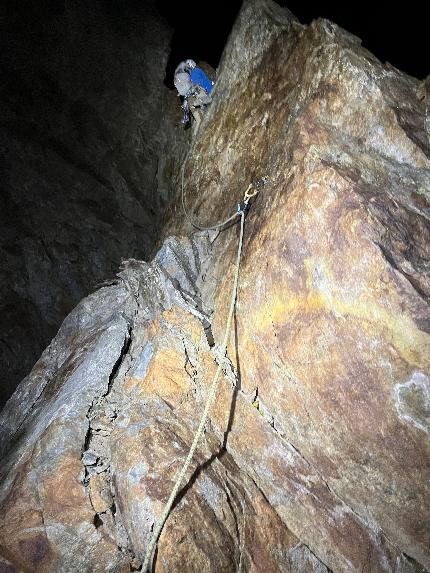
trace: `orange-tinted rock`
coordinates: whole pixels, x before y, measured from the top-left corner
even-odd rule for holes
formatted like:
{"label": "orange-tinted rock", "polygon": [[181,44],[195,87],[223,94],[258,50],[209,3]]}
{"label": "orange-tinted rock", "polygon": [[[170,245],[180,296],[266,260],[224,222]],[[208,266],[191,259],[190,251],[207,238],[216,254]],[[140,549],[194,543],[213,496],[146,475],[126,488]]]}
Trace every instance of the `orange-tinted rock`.
{"label": "orange-tinted rock", "polygon": [[90,477],[89,484],[89,493],[92,506],[96,513],[103,513],[112,507],[113,501],[110,489],[110,483],[105,474],[95,474]]}
{"label": "orange-tinted rock", "polygon": [[[359,41],[323,19],[304,29],[272,4],[249,2],[244,7],[231,38],[261,38],[266,47],[256,54],[233,39],[226,48],[212,106],[196,137],[185,170],[185,197],[198,221],[211,224],[231,214],[250,182],[266,174],[271,179],[253,202],[247,218],[236,318],[236,334],[230,341],[228,356],[240,374],[241,389],[250,406],[258,396],[259,412],[276,431],[264,440],[262,431],[236,399],[234,422],[226,445],[241,467],[253,472],[259,486],[295,534],[333,569],[349,571],[363,569],[370,553],[374,571],[397,570],[401,552],[430,567],[428,412],[430,400],[430,328],[428,263],[430,252],[429,200],[430,164],[425,105],[417,94],[418,82],[389,67],[385,67],[361,47]],[[215,341],[222,338],[229,300],[238,229],[229,229],[217,239],[217,262],[211,276],[216,283],[214,325]],[[230,396],[218,399],[213,420],[225,429]],[[297,472],[314,485],[299,494]],[[171,229],[186,229],[184,222],[171,219]]]}
{"label": "orange-tinted rock", "polygon": [[[212,104],[196,135],[185,170],[186,198],[199,220],[212,223],[229,215],[251,180],[267,175],[270,179],[253,201],[247,217],[237,305],[224,370],[206,428],[183,487],[161,535],[154,564],[155,572],[308,572],[422,573],[430,564],[429,426],[430,329],[428,264],[430,239],[428,200],[429,174],[428,124],[416,81],[380,64],[354,38],[325,20],[301,27],[288,12],[268,0],[246,1],[223,57]],[[86,299],[62,329],[37,371],[20,387],[16,399],[27,396],[31,404],[25,411],[9,406],[3,419],[7,444],[16,433],[17,453],[8,456],[2,489],[6,520],[1,534],[3,562],[22,569],[38,558],[47,571],[61,570],[62,563],[70,563],[71,546],[82,555],[82,570],[101,571],[142,561],[153,524],[161,514],[196,431],[214,373],[229,307],[238,237],[237,226],[216,234],[197,233],[192,239],[169,237],[151,264],[129,260],[116,284]],[[188,222],[175,216],[168,230],[188,234]],[[37,380],[44,380],[44,396],[37,400]],[[33,525],[31,534],[21,527],[25,514]],[[54,361],[55,349],[63,349],[62,360]]]}

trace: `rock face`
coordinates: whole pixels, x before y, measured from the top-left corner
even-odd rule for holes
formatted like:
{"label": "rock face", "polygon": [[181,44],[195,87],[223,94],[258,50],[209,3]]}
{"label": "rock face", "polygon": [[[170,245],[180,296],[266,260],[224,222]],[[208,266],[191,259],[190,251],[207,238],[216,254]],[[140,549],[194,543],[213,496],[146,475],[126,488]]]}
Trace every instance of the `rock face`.
{"label": "rock face", "polygon": [[[0,404],[7,398],[52,338],[67,313],[100,282],[114,275],[122,258],[148,256],[165,206],[172,190],[172,175],[181,158],[181,145],[185,140],[185,133],[174,128],[175,95],[163,86],[164,69],[168,56],[171,32],[148,2],[115,6],[113,2],[80,2],[47,3],[45,9],[39,5],[8,3],[2,7],[2,68],[0,153],[2,157],[0,220],[2,228],[0,250],[2,262],[0,274],[1,323],[0,334],[1,391]],[[173,155],[167,150],[176,147]]]}
{"label": "rock face", "polygon": [[[422,572],[430,569],[429,412],[430,407],[429,266],[430,124],[422,84],[379,62],[360,46],[360,41],[324,19],[302,27],[289,12],[266,0],[245,1],[224,53],[212,104],[192,142],[184,170],[186,207],[200,223],[212,224],[231,215],[249,183],[267,175],[269,179],[253,200],[247,218],[235,322],[220,388],[191,471],[161,536],[154,571],[257,572]],[[154,521],[161,513],[196,430],[214,370],[228,310],[238,237],[237,225],[222,231],[193,233],[178,198],[163,236],[171,235],[150,264],[129,260],[113,283],[83,300],[64,322],[58,334],[6,406],[0,418],[4,456],[2,464],[0,550],[4,571],[127,571],[139,568]]]}

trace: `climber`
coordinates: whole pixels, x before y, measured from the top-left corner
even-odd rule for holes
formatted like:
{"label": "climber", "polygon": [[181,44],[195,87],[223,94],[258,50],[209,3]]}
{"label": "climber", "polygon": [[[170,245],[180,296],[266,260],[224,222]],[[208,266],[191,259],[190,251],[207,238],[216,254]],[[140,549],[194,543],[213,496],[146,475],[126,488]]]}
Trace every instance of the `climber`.
{"label": "climber", "polygon": [[193,60],[187,59],[179,64],[175,70],[174,79],[174,84],[178,92],[179,96],[183,97],[183,103],[182,107],[184,114],[182,119],[182,123],[187,124],[190,119],[190,110],[195,120],[198,126],[201,119],[198,108],[202,108],[211,103],[212,99],[210,95],[213,87],[213,83],[201,69],[196,64]]}

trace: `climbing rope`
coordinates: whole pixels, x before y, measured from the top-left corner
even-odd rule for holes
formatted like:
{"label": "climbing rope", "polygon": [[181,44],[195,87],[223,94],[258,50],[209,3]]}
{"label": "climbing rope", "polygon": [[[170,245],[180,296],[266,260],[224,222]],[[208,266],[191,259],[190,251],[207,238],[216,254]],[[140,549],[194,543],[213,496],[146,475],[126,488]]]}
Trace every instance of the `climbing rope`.
{"label": "climbing rope", "polygon": [[[219,353],[220,358],[217,369],[212,382],[201,419],[186,459],[180,471],[177,476],[174,486],[160,518],[153,531],[150,541],[146,550],[144,561],[142,568],[143,573],[147,572],[156,544],[171,510],[184,478],[192,461],[198,443],[203,433],[208,418],[209,410],[213,402],[217,391],[219,378],[224,365],[224,359],[226,356],[228,342],[231,332],[231,328],[237,295],[240,263],[242,251],[244,229],[245,215],[249,205],[249,200],[258,193],[259,189],[250,184],[245,192],[242,204],[238,204],[236,212],[230,217],[223,222],[212,227],[202,228],[194,224],[195,227],[201,230],[210,230],[222,227],[240,215],[240,233],[236,261],[236,265],[229,310],[224,337]],[[183,171],[182,174],[182,203],[186,217],[188,217],[185,207],[183,192]]]}
{"label": "climbing rope", "polygon": [[225,220],[213,226],[205,227],[193,221],[190,215],[187,211],[185,205],[184,180],[184,176],[185,166],[187,162],[189,155],[190,151],[188,151],[181,168],[181,198],[182,208],[186,219],[190,221],[191,225],[195,228],[201,231],[205,231],[216,230],[225,226],[236,218],[239,214],[238,210],[232,215]]}

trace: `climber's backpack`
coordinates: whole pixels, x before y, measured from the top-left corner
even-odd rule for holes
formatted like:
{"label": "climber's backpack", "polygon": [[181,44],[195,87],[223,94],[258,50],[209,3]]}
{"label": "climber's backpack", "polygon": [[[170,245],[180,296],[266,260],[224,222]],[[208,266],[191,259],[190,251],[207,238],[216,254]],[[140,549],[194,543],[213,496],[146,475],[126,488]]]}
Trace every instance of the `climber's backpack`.
{"label": "climber's backpack", "polygon": [[193,86],[192,82],[188,73],[184,71],[178,71],[174,77],[174,84],[180,96],[184,96],[191,90]]}

